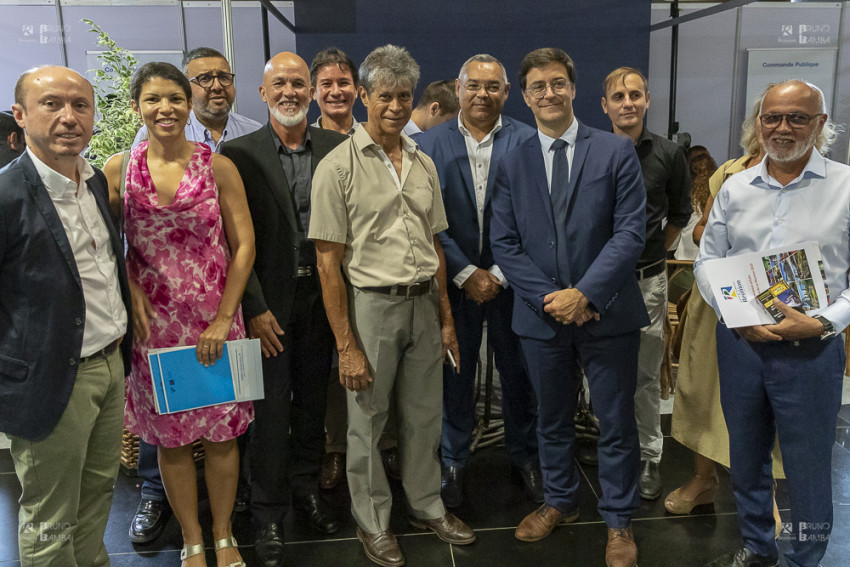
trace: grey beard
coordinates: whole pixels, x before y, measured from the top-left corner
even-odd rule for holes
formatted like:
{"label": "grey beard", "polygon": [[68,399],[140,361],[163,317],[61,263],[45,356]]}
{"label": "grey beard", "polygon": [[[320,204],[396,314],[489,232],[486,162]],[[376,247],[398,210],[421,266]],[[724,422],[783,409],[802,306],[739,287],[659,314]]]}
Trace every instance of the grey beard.
{"label": "grey beard", "polygon": [[307,112],[307,108],[301,107],[298,113],[294,115],[285,115],[275,107],[270,107],[269,109],[271,114],[279,123],[285,127],[292,127],[297,125],[305,119]]}

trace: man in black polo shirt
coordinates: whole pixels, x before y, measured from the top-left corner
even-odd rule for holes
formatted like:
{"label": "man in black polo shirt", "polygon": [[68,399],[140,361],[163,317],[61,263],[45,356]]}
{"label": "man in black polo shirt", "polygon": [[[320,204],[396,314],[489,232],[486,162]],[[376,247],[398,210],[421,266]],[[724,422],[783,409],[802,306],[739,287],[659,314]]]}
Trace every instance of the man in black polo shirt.
{"label": "man in black polo shirt", "polygon": [[663,323],[667,307],[666,252],[688,221],[691,213],[690,194],[690,181],[684,150],[677,144],[650,132],[644,127],[643,120],[650,101],[647,79],[638,69],[622,67],[610,72],[603,84],[602,108],[611,121],[614,133],[632,139],[639,157],[647,195],[645,247],[637,266],[637,277],[651,321],[650,325],[641,330],[637,389],[635,397],[635,411],[641,448],[640,496],[651,501],[662,495],[662,484],[658,467],[662,455],[663,441],[660,425],[660,371],[664,348]]}

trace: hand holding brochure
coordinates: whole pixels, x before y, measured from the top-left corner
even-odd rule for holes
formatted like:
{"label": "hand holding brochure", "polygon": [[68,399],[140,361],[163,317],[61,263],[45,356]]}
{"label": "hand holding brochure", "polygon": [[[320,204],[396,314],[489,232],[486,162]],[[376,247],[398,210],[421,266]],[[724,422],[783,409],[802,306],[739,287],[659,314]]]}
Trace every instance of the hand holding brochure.
{"label": "hand holding brochure", "polygon": [[[715,299],[727,327],[732,328],[745,326],[774,324],[778,321],[770,311],[773,297],[805,312],[823,308],[828,305],[828,292],[822,266],[821,254],[817,243],[811,241],[759,252],[706,261],[704,267]],[[763,305],[763,300],[771,305]]]}
{"label": "hand holding brochure", "polygon": [[223,357],[213,365],[206,367],[197,361],[196,345],[148,350],[148,356],[151,372],[156,410],[159,414],[166,414],[220,404],[262,399],[264,396],[260,339],[243,339],[225,342]]}

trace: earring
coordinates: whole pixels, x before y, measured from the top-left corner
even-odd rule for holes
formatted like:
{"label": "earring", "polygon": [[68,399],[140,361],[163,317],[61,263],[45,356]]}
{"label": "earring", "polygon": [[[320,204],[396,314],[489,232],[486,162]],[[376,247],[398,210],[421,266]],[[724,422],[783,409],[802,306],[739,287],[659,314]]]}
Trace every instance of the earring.
{"label": "earring", "polygon": [[187,117],[187,120],[186,124],[187,126],[192,124],[191,114]]}

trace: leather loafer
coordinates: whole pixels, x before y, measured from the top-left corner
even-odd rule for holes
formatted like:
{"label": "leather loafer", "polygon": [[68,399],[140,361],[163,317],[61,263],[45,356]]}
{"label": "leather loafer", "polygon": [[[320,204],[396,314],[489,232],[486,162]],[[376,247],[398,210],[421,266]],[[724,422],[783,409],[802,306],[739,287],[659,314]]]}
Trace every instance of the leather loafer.
{"label": "leather loafer", "polygon": [[400,456],[397,447],[391,447],[391,448],[381,451],[382,460],[386,475],[393,480],[401,480],[401,473]]}
{"label": "leather loafer", "polygon": [[272,523],[266,525],[256,534],[254,545],[254,553],[257,560],[262,567],[283,567],[284,545],[283,528],[278,524]]}
{"label": "leather loafer", "polygon": [[527,462],[523,468],[512,467],[512,472],[514,476],[519,478],[523,483],[526,496],[533,502],[537,504],[544,504],[544,493],[542,475],[538,462],[532,461]]}
{"label": "leather loafer", "polygon": [[396,567],[403,566],[405,562],[404,556],[394,535],[388,530],[375,534],[369,534],[364,531],[358,526],[356,532],[358,540],[362,543],[366,556],[373,562],[384,567]]}
{"label": "leather loafer", "polygon": [[318,531],[329,535],[339,531],[339,524],[318,494],[309,494],[295,500],[295,507],[307,516],[309,525]]}
{"label": "leather loafer", "polygon": [[607,567],[636,567],[637,563],[637,550],[631,525],[623,528],[608,528],[608,539],[606,547],[606,563]]}
{"label": "leather loafer", "polygon": [[778,558],[770,558],[759,555],[742,545],[740,548],[733,552],[728,553],[707,564],[706,567],[778,567],[779,563]]}
{"label": "leather loafer", "polygon": [[329,452],[324,455],[322,465],[320,479],[320,488],[326,490],[330,490],[336,487],[345,473],[345,454],[337,452]]}
{"label": "leather loafer", "polygon": [[441,482],[441,495],[444,505],[447,507],[455,509],[460,507],[463,501],[464,492],[463,491],[463,484],[464,468],[457,466],[448,466],[443,468]]}
{"label": "leather loafer", "polygon": [[655,500],[661,496],[663,488],[659,468],[659,464],[649,461],[642,461],[641,466],[641,471],[639,481],[639,487],[640,497],[647,500]]}
{"label": "leather loafer", "polygon": [[467,545],[473,543],[476,539],[474,531],[462,521],[451,513],[448,512],[441,517],[434,519],[428,519],[410,518],[410,524],[419,529],[427,529],[432,531],[444,542],[456,545]]}
{"label": "leather loafer", "polygon": [[148,543],[158,538],[161,534],[172,515],[172,511],[167,501],[162,500],[142,499],[133,518],[129,530],[129,538],[132,543]]}
{"label": "leather loafer", "polygon": [[536,510],[525,517],[515,531],[515,536],[518,540],[526,542],[535,542],[543,539],[549,535],[557,525],[565,525],[575,521],[579,516],[578,509],[565,513],[560,512],[559,510],[547,504],[543,504]]}

